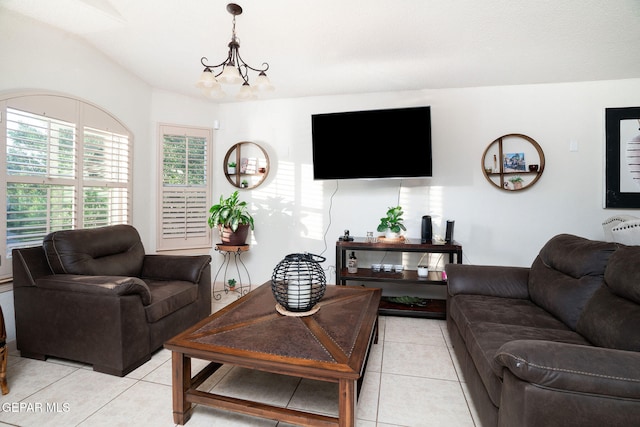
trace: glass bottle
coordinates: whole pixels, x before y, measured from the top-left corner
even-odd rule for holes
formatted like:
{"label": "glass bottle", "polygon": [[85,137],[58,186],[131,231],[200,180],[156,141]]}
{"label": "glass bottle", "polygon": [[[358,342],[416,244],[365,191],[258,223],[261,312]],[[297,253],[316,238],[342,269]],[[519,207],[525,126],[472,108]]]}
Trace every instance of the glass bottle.
{"label": "glass bottle", "polygon": [[348,260],[347,267],[348,273],[356,273],[358,268],[357,265],[357,259],[354,252],[352,251],[350,255]]}

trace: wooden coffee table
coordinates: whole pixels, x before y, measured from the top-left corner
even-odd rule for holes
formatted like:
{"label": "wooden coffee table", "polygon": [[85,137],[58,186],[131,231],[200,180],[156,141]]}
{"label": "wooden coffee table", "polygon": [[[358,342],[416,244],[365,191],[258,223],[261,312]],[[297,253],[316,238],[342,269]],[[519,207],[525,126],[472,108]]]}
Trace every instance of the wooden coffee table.
{"label": "wooden coffee table", "polygon": [[[316,313],[305,317],[282,316],[275,309],[276,302],[271,291],[271,286],[268,282],[165,343],[165,348],[172,350],[173,420],[180,425],[188,421],[192,413],[192,404],[196,403],[255,416],[308,426],[354,426],[357,394],[371,345],[377,341],[377,320],[381,289],[329,285]],[[227,364],[279,374],[339,383],[339,413],[337,418],[259,403],[201,391],[196,389],[223,364]],[[211,364],[191,378],[191,358],[210,360]]]}

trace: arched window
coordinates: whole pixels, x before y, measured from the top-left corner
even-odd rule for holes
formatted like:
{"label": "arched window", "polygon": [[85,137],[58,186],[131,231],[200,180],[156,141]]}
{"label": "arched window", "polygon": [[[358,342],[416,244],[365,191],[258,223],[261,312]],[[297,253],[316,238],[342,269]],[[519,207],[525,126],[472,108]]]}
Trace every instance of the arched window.
{"label": "arched window", "polygon": [[53,231],[78,228],[89,228],[108,225],[131,223],[132,173],[132,136],[129,130],[113,116],[99,107],[73,97],[56,94],[38,93],[0,96],[0,148],[4,155],[0,158],[1,180],[0,212],[6,219],[0,222],[1,248],[0,277],[11,277],[11,252],[13,248],[41,245],[44,236]]}

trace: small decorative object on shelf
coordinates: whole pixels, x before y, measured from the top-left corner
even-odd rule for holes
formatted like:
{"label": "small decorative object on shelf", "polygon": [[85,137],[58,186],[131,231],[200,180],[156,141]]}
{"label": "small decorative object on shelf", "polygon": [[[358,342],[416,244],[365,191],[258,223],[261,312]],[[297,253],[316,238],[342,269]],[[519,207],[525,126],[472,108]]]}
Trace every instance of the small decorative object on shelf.
{"label": "small decorative object on shelf", "polygon": [[520,176],[516,175],[516,176],[511,177],[507,180],[512,183],[513,187],[513,189],[517,190],[522,188],[523,184],[523,180]]}
{"label": "small decorative object on shelf", "polygon": [[428,275],[429,270],[427,265],[418,265],[417,268],[417,273],[418,277],[427,277]]}
{"label": "small decorative object on shelf", "polygon": [[296,316],[313,314],[318,310],[317,303],[324,295],[326,288],[326,279],[325,274],[319,262],[324,262],[327,258],[308,253],[288,254],[276,267],[273,272],[271,281],[272,291],[277,302],[276,309],[280,314]]}
{"label": "small decorative object on shelf", "polygon": [[357,259],[355,255],[355,252],[352,251],[348,261],[348,273],[357,273],[358,269]]}
{"label": "small decorative object on shelf", "polygon": [[237,283],[235,279],[234,280],[233,278],[228,280],[228,286],[231,291],[235,290],[236,283]]}
{"label": "small decorative object on shelf", "polygon": [[236,173],[236,162],[229,162],[227,168],[228,174],[232,175]]}

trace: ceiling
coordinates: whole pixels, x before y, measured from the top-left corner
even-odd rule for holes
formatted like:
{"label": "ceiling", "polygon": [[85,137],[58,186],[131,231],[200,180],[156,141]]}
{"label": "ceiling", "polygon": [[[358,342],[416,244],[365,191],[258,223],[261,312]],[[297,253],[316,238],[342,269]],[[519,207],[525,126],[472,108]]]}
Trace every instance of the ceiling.
{"label": "ceiling", "polygon": [[[238,0],[245,12],[237,17],[236,31],[241,43],[240,51],[247,64],[257,68],[265,61],[270,65],[268,76],[277,89],[265,97],[270,99],[306,96],[409,90],[640,78],[640,0],[321,0]],[[82,39],[153,87],[190,96],[201,96],[194,84],[202,70],[199,58],[206,56],[216,65],[226,58],[233,17],[226,11],[226,0],[0,0],[0,14],[3,7],[59,28]]]}

